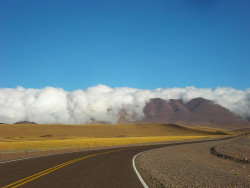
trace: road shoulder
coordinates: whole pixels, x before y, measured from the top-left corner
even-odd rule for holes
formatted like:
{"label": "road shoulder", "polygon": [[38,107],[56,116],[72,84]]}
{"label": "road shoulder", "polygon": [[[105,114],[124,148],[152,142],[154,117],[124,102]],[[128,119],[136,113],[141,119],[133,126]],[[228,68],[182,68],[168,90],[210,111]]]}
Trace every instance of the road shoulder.
{"label": "road shoulder", "polygon": [[[250,168],[249,164],[237,162],[215,156],[211,154],[210,149],[214,146],[220,144],[224,144],[238,140],[240,138],[232,138],[234,139],[199,143],[167,147],[145,152],[143,153],[136,158],[136,165],[138,170],[148,185],[151,184],[151,187],[250,187]],[[249,147],[249,139],[247,141]]]}

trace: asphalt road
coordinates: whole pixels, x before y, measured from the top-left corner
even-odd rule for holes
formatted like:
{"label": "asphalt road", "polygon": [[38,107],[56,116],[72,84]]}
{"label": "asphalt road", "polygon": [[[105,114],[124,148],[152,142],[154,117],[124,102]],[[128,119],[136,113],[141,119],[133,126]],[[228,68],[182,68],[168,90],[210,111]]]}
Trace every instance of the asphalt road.
{"label": "asphalt road", "polygon": [[[25,187],[34,188],[46,188],[51,187],[55,188],[60,187],[75,188],[79,187],[84,188],[139,188],[143,187],[134,170],[132,164],[132,160],[135,155],[143,151],[156,148],[176,145],[180,145],[175,143],[176,144],[164,144],[148,146],[142,146],[99,150],[85,151],[40,157],[0,164],[0,186],[3,188]],[[197,141],[193,142],[186,142],[182,144],[196,143]]]}

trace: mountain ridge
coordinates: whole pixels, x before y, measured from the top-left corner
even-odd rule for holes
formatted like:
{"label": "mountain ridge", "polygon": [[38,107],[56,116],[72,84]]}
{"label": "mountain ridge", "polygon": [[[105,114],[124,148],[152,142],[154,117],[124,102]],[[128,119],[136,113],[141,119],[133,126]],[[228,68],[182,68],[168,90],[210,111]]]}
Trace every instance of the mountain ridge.
{"label": "mountain ridge", "polygon": [[188,125],[199,125],[203,126],[223,128],[236,129],[244,127],[249,126],[249,122],[245,120],[234,114],[227,109],[217,104],[212,101],[202,98],[195,98],[185,103],[182,99],[171,99],[167,101],[160,98],[153,98],[146,104],[143,110],[145,117],[139,122],[150,123],[180,123]]}
{"label": "mountain ridge", "polygon": [[[124,124],[145,123],[161,123],[168,124],[170,123],[190,126],[211,127],[226,129],[239,129],[246,128],[250,127],[250,118],[246,118],[245,120],[229,111],[229,110],[214,102],[203,98],[195,98],[185,103],[182,99],[174,99],[166,100],[159,98],[152,98],[143,108],[144,117],[140,120],[134,120],[137,119],[135,112],[133,114],[133,110],[128,107],[121,109],[117,123],[118,124]],[[24,121],[19,122],[14,123],[16,124],[36,124],[36,122]],[[107,124],[107,122],[93,121],[88,124]]]}

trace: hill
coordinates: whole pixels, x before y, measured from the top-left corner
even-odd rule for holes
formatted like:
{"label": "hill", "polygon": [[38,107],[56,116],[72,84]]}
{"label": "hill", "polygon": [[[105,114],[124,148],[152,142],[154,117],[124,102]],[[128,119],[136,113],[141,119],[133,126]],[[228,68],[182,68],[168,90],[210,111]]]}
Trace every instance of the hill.
{"label": "hill", "polygon": [[14,123],[15,124],[36,124],[38,123],[27,121],[23,121]]}
{"label": "hill", "polygon": [[145,116],[140,122],[151,123],[172,123],[188,125],[195,125],[212,127],[216,127],[230,129],[238,129],[249,126],[249,122],[246,121],[230,112],[229,110],[217,104],[212,101],[201,98],[196,98],[186,103],[181,100],[172,99],[168,101],[159,98],[155,98],[150,100],[143,109]]}

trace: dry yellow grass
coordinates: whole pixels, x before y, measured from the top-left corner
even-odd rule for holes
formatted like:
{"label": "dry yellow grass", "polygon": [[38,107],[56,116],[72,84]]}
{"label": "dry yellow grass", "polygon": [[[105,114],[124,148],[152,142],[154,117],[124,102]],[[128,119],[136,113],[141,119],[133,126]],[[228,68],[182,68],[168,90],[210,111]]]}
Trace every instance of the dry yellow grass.
{"label": "dry yellow grass", "polygon": [[103,137],[101,138],[124,136],[133,136],[137,137],[144,136],[186,136],[205,135],[218,134],[215,132],[219,130],[210,129],[196,128],[192,127],[182,126],[167,124],[128,124],[112,125],[108,124],[84,125],[67,125],[33,124],[0,124],[0,138],[13,137],[40,137],[44,135],[50,135],[54,137],[76,136],[79,137]]}
{"label": "dry yellow grass", "polygon": [[208,136],[211,137],[216,137],[217,132],[215,130],[191,128],[183,126],[159,124],[121,125],[52,125],[24,124],[10,125],[2,124],[0,127],[0,153],[35,151],[57,150],[66,149],[74,149],[91,147],[124,145],[146,143],[158,142],[175,140],[192,139],[203,138]]}
{"label": "dry yellow grass", "polygon": [[[2,142],[1,141],[0,150],[2,153],[9,152],[15,152],[36,151],[54,150],[69,149],[73,149],[90,147],[105,146],[110,146],[125,145],[132,144],[147,143],[158,142],[178,140],[188,139],[192,139],[203,138],[207,136],[160,136],[156,137],[134,137],[112,138],[77,138],[59,139],[37,140],[24,140],[26,141],[18,140],[14,140],[7,142],[6,141]],[[217,137],[215,136],[209,136],[212,137]]]}

